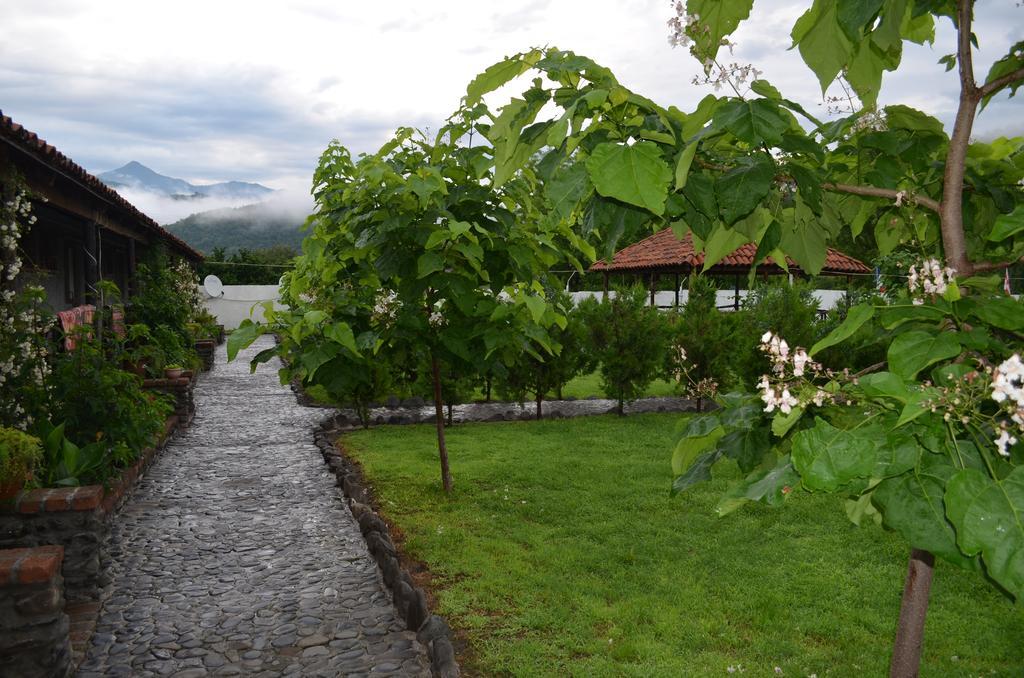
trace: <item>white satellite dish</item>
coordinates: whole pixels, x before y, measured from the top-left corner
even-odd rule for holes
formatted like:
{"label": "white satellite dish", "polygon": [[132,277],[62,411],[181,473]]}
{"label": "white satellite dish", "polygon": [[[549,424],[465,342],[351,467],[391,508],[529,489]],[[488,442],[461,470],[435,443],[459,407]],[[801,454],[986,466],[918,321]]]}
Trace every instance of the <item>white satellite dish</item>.
{"label": "white satellite dish", "polygon": [[204,289],[209,297],[221,297],[224,293],[224,286],[220,279],[216,276],[211,274],[205,277],[203,284]]}

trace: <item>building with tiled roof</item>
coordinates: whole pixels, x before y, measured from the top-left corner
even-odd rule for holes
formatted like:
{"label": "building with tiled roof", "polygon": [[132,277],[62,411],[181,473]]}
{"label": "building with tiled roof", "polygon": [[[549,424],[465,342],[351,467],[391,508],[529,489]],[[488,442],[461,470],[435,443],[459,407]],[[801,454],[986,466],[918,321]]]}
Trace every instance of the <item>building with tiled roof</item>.
{"label": "building with tiled roof", "polygon": [[[736,306],[739,304],[739,277],[748,274],[754,263],[757,249],[755,243],[746,243],[703,272],[704,253],[695,250],[691,234],[687,233],[682,239],[677,238],[672,229],[666,228],[615,253],[610,262],[600,259],[590,267],[590,271],[605,273],[605,289],[610,274],[622,274],[646,277],[651,283],[653,300],[654,283],[659,275],[675,275],[677,291],[679,287],[678,277],[696,271],[709,275],[729,275],[736,279]],[[870,273],[871,269],[860,261],[829,247],[820,275],[833,276],[850,276]],[[769,257],[757,266],[758,274],[769,275],[788,273]],[[798,274],[802,271],[796,262],[787,258],[788,272]]]}
{"label": "building with tiled roof", "polygon": [[0,112],[0,180],[13,174],[24,182],[33,200],[33,214],[38,219],[22,241],[26,266],[23,275],[33,276],[46,290],[50,305],[57,311],[77,306],[90,301],[90,291],[97,280],[111,280],[127,295],[131,293],[136,259],[157,243],[163,244],[170,254],[194,262],[202,261],[202,255],[183,241],[171,234],[113,190],[44,140]]}

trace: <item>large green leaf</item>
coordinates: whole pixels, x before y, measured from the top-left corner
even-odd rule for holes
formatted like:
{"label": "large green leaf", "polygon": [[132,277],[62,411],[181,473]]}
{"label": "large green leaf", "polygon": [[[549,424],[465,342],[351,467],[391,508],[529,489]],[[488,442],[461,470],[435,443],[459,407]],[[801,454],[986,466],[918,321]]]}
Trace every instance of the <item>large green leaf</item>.
{"label": "large green leaf", "polygon": [[740,22],[748,18],[753,4],[753,0],[730,0],[726,2],[719,0],[687,0],[686,9],[688,14],[699,17],[702,30],[698,31],[694,37],[698,52],[703,56],[715,57],[722,43],[722,38],[730,34],[736,29]]}
{"label": "large green leaf", "polygon": [[821,350],[838,344],[849,338],[869,320],[874,316],[874,305],[865,303],[851,307],[842,323],[826,336],[813,345],[810,351],[811,356]]}
{"label": "large green leaf", "polygon": [[945,317],[945,313],[942,309],[927,304],[921,305],[905,304],[907,303],[882,308],[879,313],[879,323],[886,329],[893,329],[906,322],[927,322],[938,321]]}
{"label": "large green leaf", "polygon": [[778,102],[773,99],[762,98],[750,100],[734,99],[721,103],[714,114],[714,128],[726,130],[754,147],[759,147],[763,144],[774,146],[782,142],[782,134],[790,128],[791,117],[782,111]]}
{"label": "large green leaf", "polygon": [[679,474],[691,466],[696,458],[702,453],[714,447],[716,442],[724,435],[725,431],[716,414],[693,417],[688,423],[687,427],[677,442],[672,458],[672,469],[674,474]]}
{"label": "large green leaf", "polygon": [[331,324],[324,328],[324,336],[328,339],[343,346],[354,354],[358,356],[360,353],[351,327],[346,322],[337,322]]}
{"label": "large green leaf", "polygon": [[418,258],[417,265],[417,274],[420,279],[440,270],[444,268],[444,261],[442,257],[435,252],[429,251],[424,253]]}
{"label": "large green leaf", "polygon": [[1024,598],[1024,467],[1017,467],[1002,480],[994,480],[986,474],[974,469],[960,470],[950,479],[945,492],[946,513],[956,529],[958,543],[964,552],[973,555],[980,552],[988,575],[1018,599]]}
{"label": "large green leaf", "polygon": [[1013,331],[1024,329],[1024,305],[1011,297],[1001,296],[982,300],[972,310],[972,314],[983,321],[998,328]]}
{"label": "large green leaf", "polygon": [[943,502],[947,482],[956,470],[947,464],[935,465],[882,481],[874,491],[873,500],[882,514],[885,525],[901,534],[915,548],[927,550],[960,567],[967,568],[976,568],[977,564],[961,552],[956,543],[956,536],[952,526],[946,518]]}
{"label": "large green leaf", "polygon": [[577,163],[564,170],[556,172],[549,182],[545,182],[544,189],[553,212],[563,218],[568,218],[573,210],[586,196],[590,189],[590,185],[586,169],[583,164]]}
{"label": "large green leaf", "polygon": [[995,220],[988,238],[989,241],[996,242],[1006,239],[1024,231],[1024,203],[1017,205],[1015,209],[1009,214],[1000,214]]}
{"label": "large green leaf", "polygon": [[961,345],[953,333],[941,331],[931,332],[920,330],[914,330],[898,336],[890,345],[887,354],[890,370],[906,379],[913,379],[921,369],[940,361],[954,357],[960,353]]}
{"label": "large green leaf", "polygon": [[641,141],[631,145],[607,142],[597,146],[586,161],[586,166],[596,190],[603,196],[614,198],[630,204],[645,208],[658,215],[663,214],[669,183],[672,179],[672,171],[663,159],[659,147],[653,142]]}
{"label": "large green leaf", "polygon": [[698,147],[699,142],[695,140],[689,144],[680,152],[675,171],[675,187],[677,191],[685,188],[694,156]]}
{"label": "large green leaf", "polygon": [[727,224],[731,224],[753,211],[767,195],[774,177],[775,164],[769,159],[759,154],[751,158],[745,158],[732,169],[720,177],[715,184],[715,189],[722,219]]}
{"label": "large green leaf", "polygon": [[256,338],[263,334],[266,329],[264,326],[255,323],[248,319],[244,319],[238,327],[228,335],[226,350],[228,361],[234,360],[240,350],[245,348],[252,344]]}
{"label": "large green leaf", "polygon": [[858,380],[858,387],[870,398],[886,398],[894,400],[904,405],[910,400],[910,393],[904,380],[895,373],[883,371],[866,375]]}
{"label": "large green leaf", "polygon": [[699,456],[687,470],[686,472],[679,476],[674,480],[671,493],[673,496],[701,482],[707,481],[711,479],[711,469],[721,456],[722,452],[716,449]]}
{"label": "large green leaf", "polygon": [[911,107],[903,105],[892,105],[885,108],[887,123],[890,129],[904,129],[913,131],[930,133],[936,135],[945,136],[945,131],[941,122],[936,118]]}
{"label": "large green leaf", "polygon": [[836,0],[815,0],[811,8],[802,15],[794,25],[791,35],[794,45],[798,47],[803,60],[817,76],[823,94],[839,73],[847,64],[852,53],[852,44],[838,23]]}
{"label": "large green leaf", "polygon": [[736,461],[743,473],[749,473],[759,466],[764,456],[771,449],[770,433],[767,427],[761,426],[756,426],[747,429],[732,431],[721,438],[717,444],[717,448],[723,452],[725,456]]}
{"label": "large green leaf", "polygon": [[766,470],[756,470],[747,475],[743,481],[733,486],[719,502],[715,512],[720,516],[727,515],[749,501],[760,501],[772,507],[781,506],[794,487],[799,484],[800,478],[788,456],[783,456],[774,467]]}
{"label": "large green leaf", "polygon": [[854,430],[846,430],[837,428],[818,416],[813,427],[797,432],[793,437],[792,458],[794,466],[800,474],[805,486],[813,490],[835,491],[855,479],[868,477],[876,465],[877,449],[886,444],[885,432],[876,424],[869,424]]}
{"label": "large green leaf", "polygon": [[803,271],[811,275],[817,275],[824,265],[827,254],[827,233],[823,225],[818,220],[802,223],[797,229],[782,227],[782,237],[780,243],[780,249],[795,260]]}
{"label": "large green leaf", "polygon": [[535,49],[529,52],[506,59],[491,66],[473,79],[467,87],[466,104],[472,106],[479,102],[483,95],[500,87],[523,73],[534,65],[540,60],[542,53]]}

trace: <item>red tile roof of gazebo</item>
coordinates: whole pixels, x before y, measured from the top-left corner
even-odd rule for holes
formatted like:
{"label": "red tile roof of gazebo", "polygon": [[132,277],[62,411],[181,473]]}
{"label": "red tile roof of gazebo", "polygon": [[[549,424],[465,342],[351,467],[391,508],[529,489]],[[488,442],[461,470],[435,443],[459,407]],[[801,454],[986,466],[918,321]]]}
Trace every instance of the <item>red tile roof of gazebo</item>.
{"label": "red tile roof of gazebo", "polygon": [[[694,250],[691,234],[687,233],[680,241],[669,227],[615,253],[609,266],[603,259],[596,262],[590,267],[590,271],[629,272],[660,271],[664,272],[687,271],[703,267],[704,254]],[[757,248],[754,243],[747,243],[726,256],[709,269],[708,273],[735,273],[748,271],[753,264]],[[829,248],[821,274],[826,275],[841,275],[855,273],[868,273],[872,270],[859,260]],[[769,257],[758,266],[769,272],[782,270]],[[790,269],[800,270],[796,262],[787,257],[787,264]]]}

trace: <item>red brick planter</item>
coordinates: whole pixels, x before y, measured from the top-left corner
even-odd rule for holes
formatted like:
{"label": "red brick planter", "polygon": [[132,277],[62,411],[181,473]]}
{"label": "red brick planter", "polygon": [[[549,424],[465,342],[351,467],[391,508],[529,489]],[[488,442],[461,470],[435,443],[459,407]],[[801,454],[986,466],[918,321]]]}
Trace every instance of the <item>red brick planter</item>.
{"label": "red brick planter", "polygon": [[0,550],[0,674],[14,676],[67,676],[71,669],[71,651],[69,641],[69,620],[65,612],[61,567],[64,551],[62,546],[41,546],[43,547]]}

